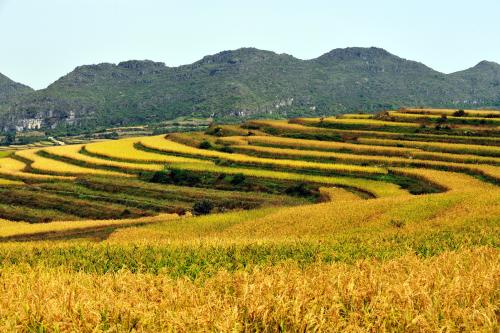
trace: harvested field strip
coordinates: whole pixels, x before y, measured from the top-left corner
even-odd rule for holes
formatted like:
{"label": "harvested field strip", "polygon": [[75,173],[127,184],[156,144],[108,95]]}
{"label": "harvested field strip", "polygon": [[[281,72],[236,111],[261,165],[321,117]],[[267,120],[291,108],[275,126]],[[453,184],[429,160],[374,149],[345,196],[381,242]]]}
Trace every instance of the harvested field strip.
{"label": "harvested field strip", "polygon": [[206,150],[196,148],[180,144],[166,139],[162,136],[141,139],[140,143],[147,148],[169,153],[180,154],[185,154],[191,156],[218,158],[237,163],[256,165],[271,166],[308,170],[307,169],[327,171],[337,172],[351,174],[349,173],[370,174],[385,174],[386,170],[382,168],[372,167],[366,167],[350,165],[320,163],[292,160],[279,160],[264,158],[258,158],[240,154],[233,154],[216,151]]}
{"label": "harvested field strip", "polygon": [[424,149],[422,150],[461,154],[470,154],[486,156],[500,157],[500,147],[494,146],[469,145],[465,144],[440,143],[434,142],[424,142],[400,140],[377,139],[369,138],[358,138],[358,142],[365,144],[369,144],[381,146],[398,146],[402,147]]}
{"label": "harvested field strip", "polygon": [[361,200],[363,199],[360,193],[357,193],[357,194],[345,189],[336,187],[323,187],[321,188],[320,189],[320,193],[325,197],[324,199],[325,201],[336,202]]}
{"label": "harvested field strip", "polygon": [[[65,213],[55,209],[33,208],[29,206],[24,205],[20,205],[6,204],[0,203],[0,219],[12,221],[19,221],[28,223],[41,224],[45,224],[49,222],[60,220],[71,220],[73,221],[82,219],[78,216],[67,213]],[[0,232],[0,235],[4,230],[3,228]],[[10,222],[16,224],[18,222]]]}
{"label": "harvested field strip", "polygon": [[101,201],[87,200],[59,195],[38,189],[31,186],[18,187],[0,188],[0,203],[5,204],[30,207],[40,209],[49,209],[61,211],[61,212],[89,219],[107,219],[125,217],[135,217],[147,215],[151,212],[128,207],[118,204],[101,203]]}
{"label": "harvested field strip", "polygon": [[0,236],[5,238],[9,237],[29,234],[30,235],[41,233],[53,232],[54,233],[64,231],[86,228],[90,228],[106,226],[129,225],[164,222],[178,218],[178,215],[174,214],[161,214],[156,216],[144,217],[129,219],[107,220],[85,220],[74,222],[76,221],[63,221],[53,222],[49,224],[33,224],[13,222],[4,221],[0,222]]}
{"label": "harvested field strip", "polygon": [[[192,171],[229,174],[229,175],[242,174],[248,177],[264,178],[280,180],[285,180],[301,182],[308,182],[321,185],[327,185],[353,187],[371,193],[377,197],[408,195],[409,193],[401,188],[397,185],[388,182],[349,177],[342,177],[320,176],[295,173],[265,170],[218,166],[207,166],[192,164],[179,165],[178,168]],[[173,164],[171,168],[177,168]]]}
{"label": "harvested field strip", "polygon": [[79,179],[76,184],[58,182],[54,183],[37,184],[36,186],[46,191],[73,197],[123,204],[124,205],[162,212],[177,212],[179,207],[190,210],[194,202],[208,197],[215,207],[227,209],[240,208],[253,208],[263,206],[272,206],[295,205],[306,203],[306,199],[262,193],[215,190],[206,188],[202,189],[184,186],[164,185],[134,181],[119,182]]}

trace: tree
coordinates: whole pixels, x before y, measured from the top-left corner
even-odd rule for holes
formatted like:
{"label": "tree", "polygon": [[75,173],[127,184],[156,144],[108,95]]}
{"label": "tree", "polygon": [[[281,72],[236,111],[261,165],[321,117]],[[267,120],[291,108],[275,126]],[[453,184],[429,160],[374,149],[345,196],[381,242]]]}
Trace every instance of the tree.
{"label": "tree", "polygon": [[11,131],[7,133],[6,134],[4,138],[3,137],[2,144],[5,145],[10,145],[14,143],[16,138],[16,133]]}

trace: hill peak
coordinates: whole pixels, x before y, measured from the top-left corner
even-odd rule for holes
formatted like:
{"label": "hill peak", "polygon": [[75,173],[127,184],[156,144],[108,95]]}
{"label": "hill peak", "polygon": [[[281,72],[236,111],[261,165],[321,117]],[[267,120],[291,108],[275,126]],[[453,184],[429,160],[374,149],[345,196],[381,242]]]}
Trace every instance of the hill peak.
{"label": "hill peak", "polygon": [[340,48],[334,49],[324,54],[316,59],[326,59],[340,61],[355,59],[368,60],[373,58],[390,57],[397,57],[382,48],[374,47],[366,47],[368,48],[360,47],[349,47],[347,48]]}
{"label": "hill peak", "polygon": [[129,69],[140,70],[155,68],[161,68],[166,67],[165,63],[161,62],[156,62],[149,60],[129,60],[127,61],[119,62],[118,67]]}
{"label": "hill peak", "polygon": [[500,69],[500,64],[499,64],[495,62],[484,60],[482,60],[475,66],[472,68],[477,68],[479,69],[486,68],[491,68]]}
{"label": "hill peak", "polygon": [[232,50],[228,50],[224,51],[211,55],[206,56],[195,64],[236,64],[244,62],[247,63],[255,63],[275,58],[285,57],[289,58],[293,58],[292,56],[284,54],[278,54],[274,52],[265,50],[261,50],[256,48],[249,47]]}

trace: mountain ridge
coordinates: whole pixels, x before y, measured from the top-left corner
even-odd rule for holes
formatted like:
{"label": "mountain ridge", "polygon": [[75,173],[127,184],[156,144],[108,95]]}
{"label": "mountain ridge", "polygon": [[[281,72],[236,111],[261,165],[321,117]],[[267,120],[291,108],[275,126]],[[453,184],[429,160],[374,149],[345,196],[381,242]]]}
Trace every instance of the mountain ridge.
{"label": "mountain ridge", "polygon": [[330,115],[351,111],[373,111],[404,106],[471,107],[500,106],[500,64],[483,60],[473,67],[450,74],[441,73],[419,62],[398,57],[383,49],[374,47],[368,48],[352,47],[332,50],[314,59],[302,60],[288,54],[250,48],[242,48],[208,55],[191,64],[174,67],[150,60],[127,60],[117,64],[107,63],[79,66],[44,89],[22,93],[9,100],[0,115],[0,128],[4,130],[48,129],[65,128],[76,130],[157,122],[182,116],[213,118],[217,120],[257,117],[285,117],[305,115]]}

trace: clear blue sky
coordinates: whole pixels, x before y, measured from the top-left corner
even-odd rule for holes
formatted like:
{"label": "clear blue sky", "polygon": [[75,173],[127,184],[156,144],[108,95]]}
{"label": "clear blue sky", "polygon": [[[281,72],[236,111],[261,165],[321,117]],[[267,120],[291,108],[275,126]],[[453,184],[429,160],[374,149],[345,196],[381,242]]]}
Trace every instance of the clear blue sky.
{"label": "clear blue sky", "polygon": [[378,46],[404,58],[420,61],[437,70],[447,73],[471,67],[482,60],[500,61],[500,0],[318,0],[243,0],[181,0],[0,0],[0,72],[19,82],[41,89],[79,65],[135,59],[152,59],[173,66],[194,62],[203,56],[225,50],[248,46],[290,54],[302,59],[314,58],[334,48],[353,46]]}

